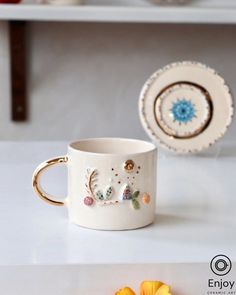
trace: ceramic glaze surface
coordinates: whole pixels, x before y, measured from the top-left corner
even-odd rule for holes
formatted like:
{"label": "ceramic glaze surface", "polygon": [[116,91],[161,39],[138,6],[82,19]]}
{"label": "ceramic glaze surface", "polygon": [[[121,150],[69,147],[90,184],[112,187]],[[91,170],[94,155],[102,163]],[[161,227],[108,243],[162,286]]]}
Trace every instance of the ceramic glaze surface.
{"label": "ceramic glaze surface", "polygon": [[[69,146],[67,166],[68,166],[68,197],[64,200],[69,212],[69,218],[71,222],[89,228],[107,230],[121,230],[139,228],[147,225],[153,222],[155,213],[156,185],[156,147],[152,144],[144,141],[124,139],[93,139],[74,143]],[[126,150],[130,150],[129,154]]]}

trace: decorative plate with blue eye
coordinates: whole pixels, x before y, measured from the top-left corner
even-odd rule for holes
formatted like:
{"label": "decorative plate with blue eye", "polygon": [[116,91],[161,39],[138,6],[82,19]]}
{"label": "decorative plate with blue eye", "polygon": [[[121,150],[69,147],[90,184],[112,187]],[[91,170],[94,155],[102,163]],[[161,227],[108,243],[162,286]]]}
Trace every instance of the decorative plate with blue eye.
{"label": "decorative plate with blue eye", "polygon": [[158,98],[155,103],[155,108],[156,122],[164,132],[168,135],[181,139],[194,137],[201,133],[208,125],[212,117],[213,112],[211,99],[208,92],[198,86],[192,84],[182,83],[171,85],[171,86],[164,90]]}
{"label": "decorative plate with blue eye", "polygon": [[218,139],[224,135],[232,121],[233,113],[233,99],[229,89],[222,77],[217,74],[214,70],[202,64],[194,62],[180,62],[169,65],[153,74],[145,84],[141,92],[139,106],[141,122],[149,136],[160,146],[179,153],[191,153],[198,152],[214,144]]}

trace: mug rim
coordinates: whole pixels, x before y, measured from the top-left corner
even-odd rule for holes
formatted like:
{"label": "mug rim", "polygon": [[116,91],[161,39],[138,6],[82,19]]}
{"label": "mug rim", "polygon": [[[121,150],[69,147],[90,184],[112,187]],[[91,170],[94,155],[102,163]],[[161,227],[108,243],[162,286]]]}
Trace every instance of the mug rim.
{"label": "mug rim", "polygon": [[[69,143],[68,148],[70,150],[75,152],[79,152],[84,154],[102,156],[124,156],[137,155],[149,153],[154,151],[158,149],[157,148],[154,143],[145,140],[139,139],[120,137],[94,137],[96,138],[90,137],[92,138],[85,138],[76,140]],[[106,152],[99,152],[76,148],[75,145],[81,143],[88,141],[87,142],[105,141],[112,142],[117,141],[122,142],[120,141],[126,142],[143,144],[142,145],[147,147],[142,149],[144,150],[143,151],[133,152],[127,152],[129,153],[123,152],[119,152],[121,153],[115,152],[110,152],[112,153]]]}

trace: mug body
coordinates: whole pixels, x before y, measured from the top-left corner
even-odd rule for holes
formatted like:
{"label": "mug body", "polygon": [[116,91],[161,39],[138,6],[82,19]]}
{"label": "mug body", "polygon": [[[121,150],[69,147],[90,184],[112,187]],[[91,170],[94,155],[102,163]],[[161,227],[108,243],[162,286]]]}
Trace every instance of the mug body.
{"label": "mug body", "polygon": [[97,139],[87,139],[78,141],[70,144],[68,150],[68,196],[64,204],[68,207],[69,219],[72,223],[88,228],[103,230],[122,230],[133,229],[143,227],[153,222],[155,215],[156,187],[156,163],[157,151],[155,146],[149,142],[139,140],[116,138],[101,138]]}

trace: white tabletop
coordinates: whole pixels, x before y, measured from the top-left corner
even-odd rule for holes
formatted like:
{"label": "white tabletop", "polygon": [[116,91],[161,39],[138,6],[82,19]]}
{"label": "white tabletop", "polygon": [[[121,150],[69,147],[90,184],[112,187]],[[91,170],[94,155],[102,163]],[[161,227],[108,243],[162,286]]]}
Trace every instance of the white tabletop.
{"label": "white tabletop", "polygon": [[[160,280],[170,285],[174,295],[186,295],[229,294],[233,295],[236,291],[236,286],[231,290],[228,288],[221,289],[208,287],[208,279],[213,278],[218,279],[211,271],[208,263],[196,263],[192,264],[188,263],[186,264],[148,264],[110,265],[80,265],[69,265],[63,266],[59,265],[53,266],[0,266],[0,284],[2,294],[11,295],[67,295],[102,295],[106,294],[114,295],[121,287],[128,286],[139,294],[139,289],[140,283],[144,280]],[[234,281],[236,273],[235,264],[232,269],[224,279]]]}
{"label": "white tabletop", "polygon": [[[31,176],[36,165],[50,157],[66,154],[66,143],[60,142],[35,142],[33,143],[0,143],[0,234],[1,238],[0,249],[0,265],[65,264],[121,263],[200,262],[208,262],[215,254],[227,254],[235,263],[236,259],[236,220],[235,216],[236,202],[235,194],[236,190],[235,171],[236,157],[227,155],[222,150],[217,156],[177,157],[160,154],[158,165],[158,204],[156,222],[152,226],[134,231],[114,232],[97,231],[85,229],[68,223],[66,208],[49,206],[34,195],[31,186]],[[44,180],[44,185],[50,192],[61,195],[66,194],[66,168],[55,168],[48,172]]]}

